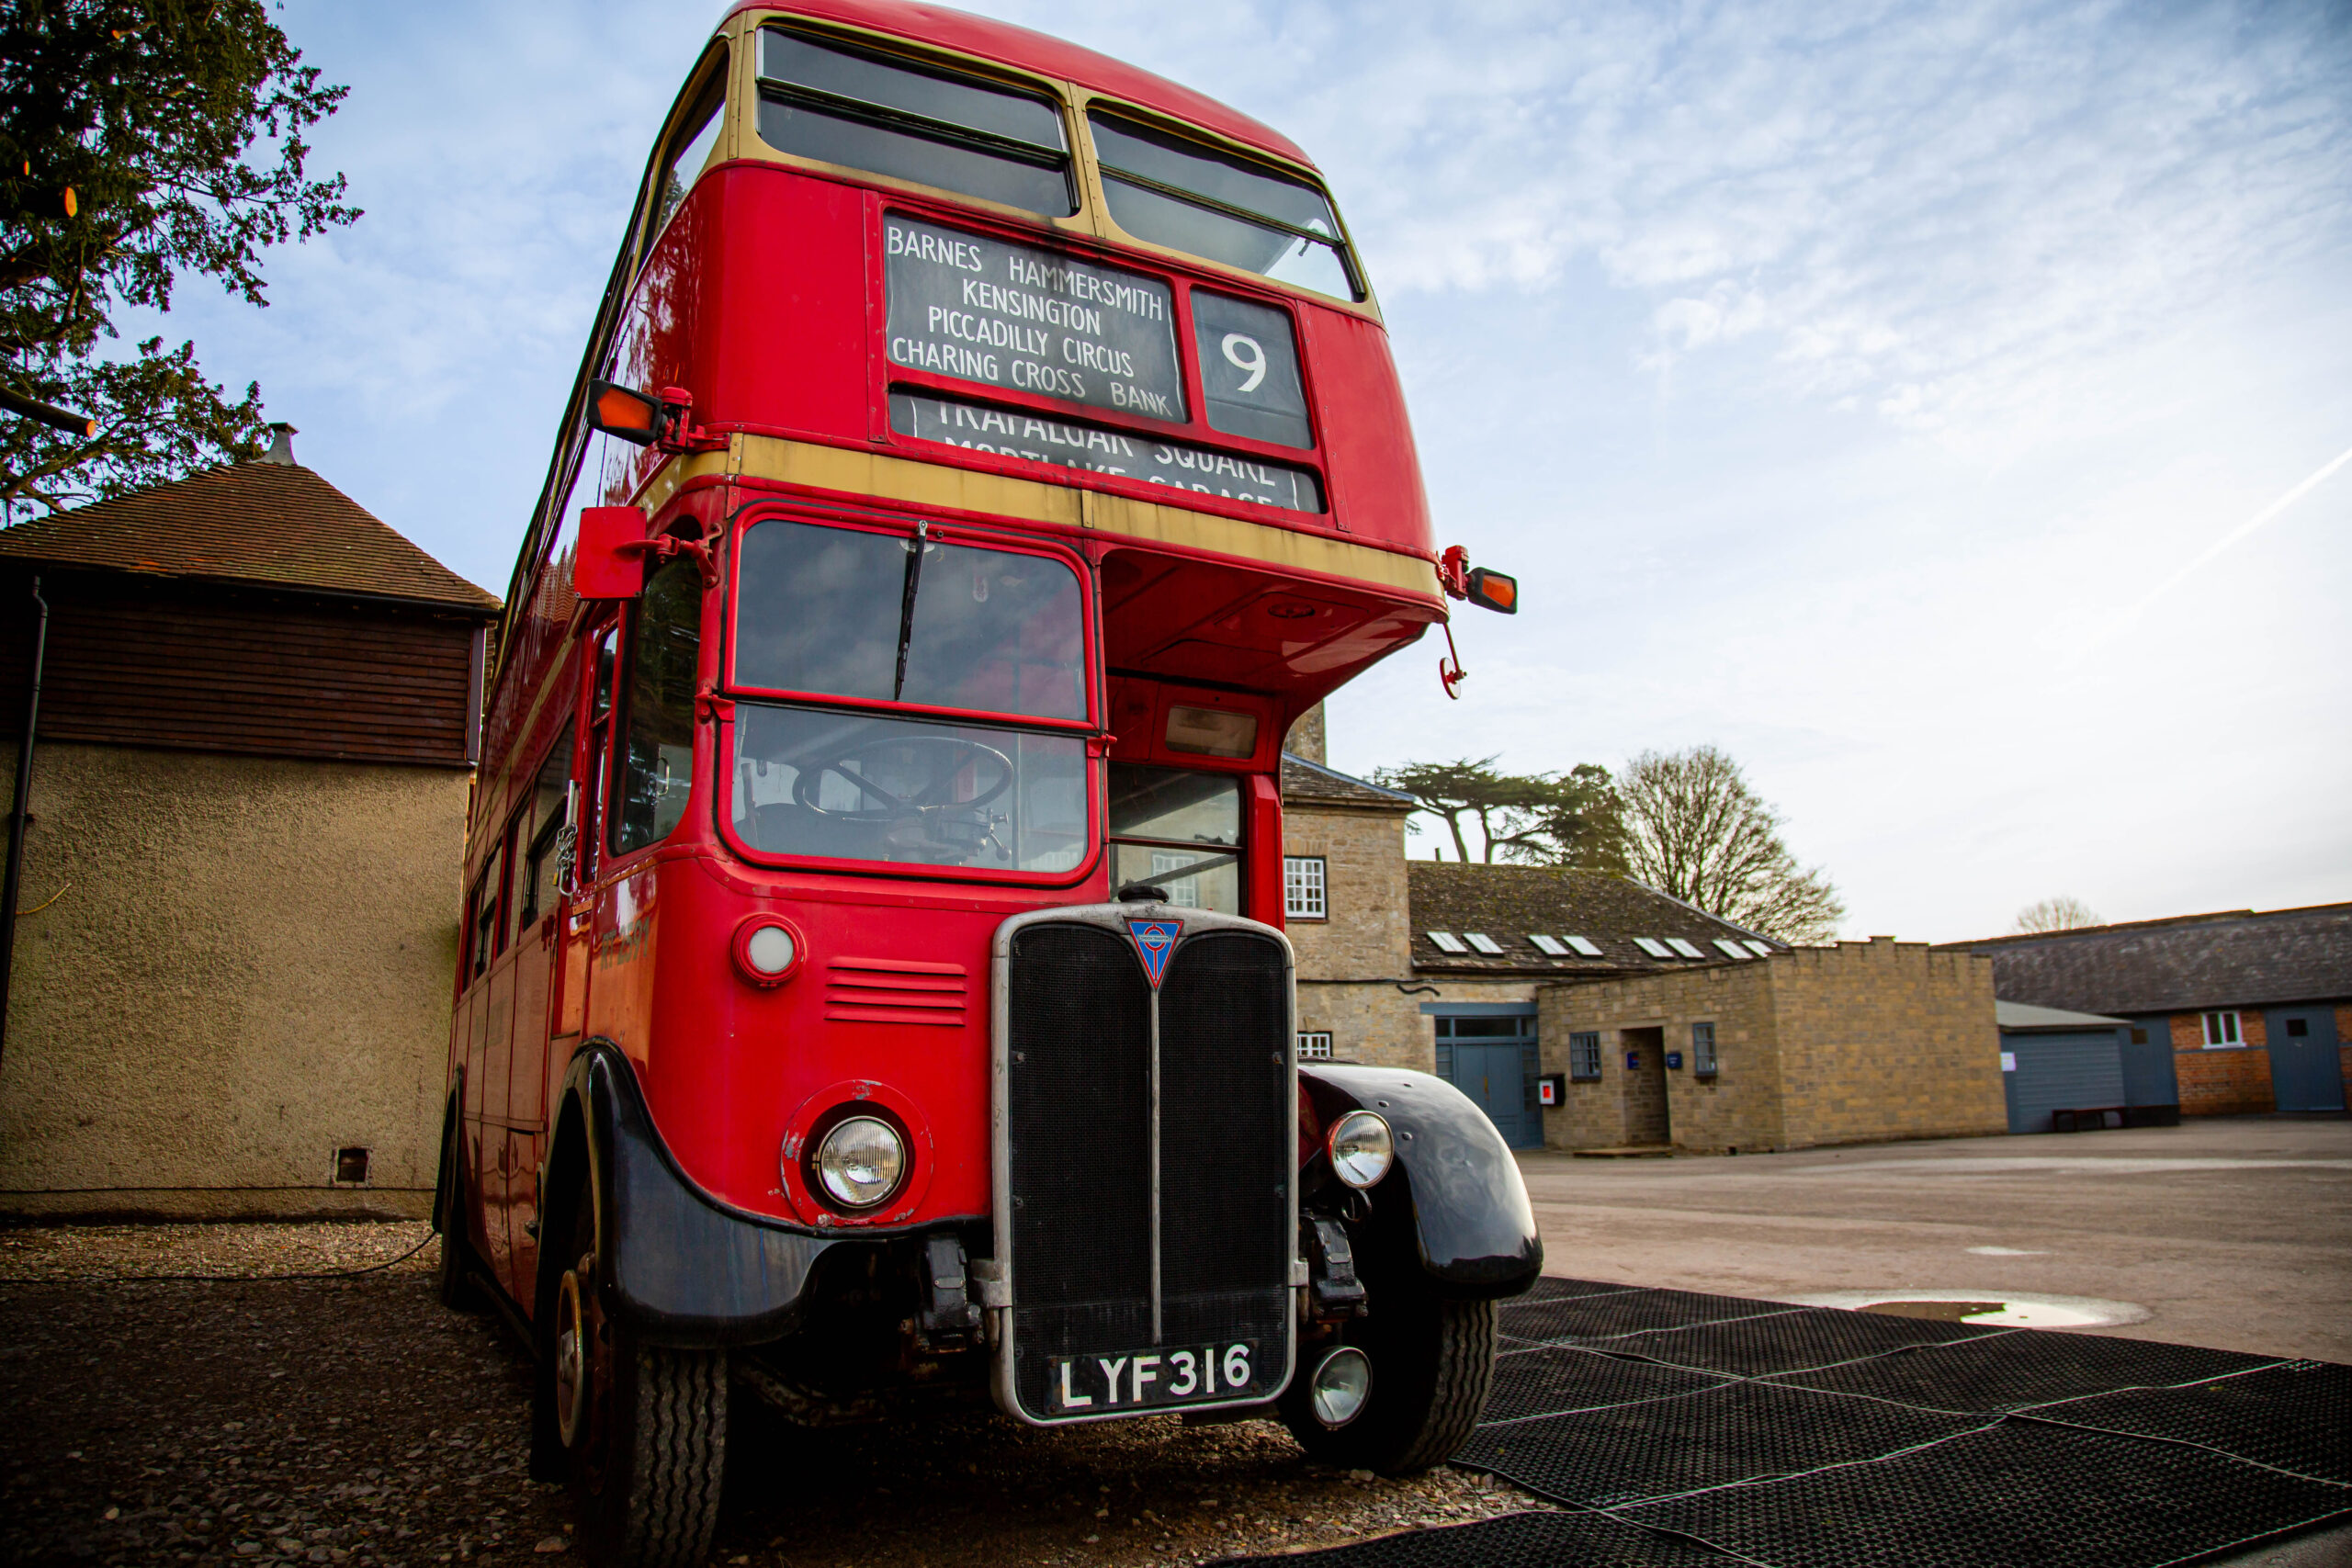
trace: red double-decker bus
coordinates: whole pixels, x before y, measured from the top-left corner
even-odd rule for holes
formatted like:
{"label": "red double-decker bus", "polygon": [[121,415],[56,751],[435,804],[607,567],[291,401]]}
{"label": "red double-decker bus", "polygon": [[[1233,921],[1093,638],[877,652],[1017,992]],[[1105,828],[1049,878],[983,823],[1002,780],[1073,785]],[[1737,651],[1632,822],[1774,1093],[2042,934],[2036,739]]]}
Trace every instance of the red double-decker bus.
{"label": "red double-decker bus", "polygon": [[1395,1472],[1442,1461],[1463,1440],[1486,1395],[1496,1299],[1526,1287],[1542,1263],[1523,1189],[1505,1145],[1469,1101],[1426,1074],[1295,1061],[1293,959],[1283,934],[1278,749],[1290,722],[1334,688],[1446,619],[1448,592],[1509,609],[1511,585],[1437,556],[1392,358],[1361,264],[1311,164],[1277,132],[1163,79],[1025,30],[891,0],[741,7],[721,25],[665,124],[611,276],[509,595],[471,822],[440,1193],[444,1296],[496,1304],[537,1353],[534,1471],[571,1482],[591,1554],[612,1562],[698,1562],[713,1520],[730,1389],[820,1425],[978,1400],[1038,1426],[1216,1408],[1277,1415],[1319,1458]]}

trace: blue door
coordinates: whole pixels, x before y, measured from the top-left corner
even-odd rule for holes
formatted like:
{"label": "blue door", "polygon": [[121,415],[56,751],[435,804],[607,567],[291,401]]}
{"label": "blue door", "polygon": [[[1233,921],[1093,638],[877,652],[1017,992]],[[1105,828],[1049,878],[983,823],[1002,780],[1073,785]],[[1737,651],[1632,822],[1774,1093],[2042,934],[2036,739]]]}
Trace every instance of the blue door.
{"label": "blue door", "polygon": [[1439,1016],[1436,1021],[1441,1072],[1484,1111],[1510,1147],[1542,1147],[1541,1111],[1532,1104],[1537,1073],[1535,1020],[1532,1016]]}
{"label": "blue door", "polygon": [[2267,1010],[2266,1021],[2275,1107],[2278,1111],[2324,1111],[2344,1110],[2346,1104],[2334,1011],[2328,1008],[2281,1008]]}

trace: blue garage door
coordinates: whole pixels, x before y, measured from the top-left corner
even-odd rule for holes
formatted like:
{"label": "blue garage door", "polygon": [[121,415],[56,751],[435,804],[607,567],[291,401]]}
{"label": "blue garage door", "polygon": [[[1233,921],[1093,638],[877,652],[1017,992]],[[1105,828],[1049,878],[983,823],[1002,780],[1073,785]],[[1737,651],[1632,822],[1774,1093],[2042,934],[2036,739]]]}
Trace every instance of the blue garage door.
{"label": "blue garage door", "polygon": [[2125,1106],[2120,1030],[2049,1033],[2002,1032],[2005,1075],[2010,1133],[2047,1133],[2053,1130],[2052,1112],[2062,1110]]}
{"label": "blue garage door", "polygon": [[2346,1099],[2334,1013],[2332,1008],[2281,1008],[2267,1010],[2265,1020],[2276,1110],[2282,1111],[2322,1111],[2345,1110]]}
{"label": "blue garage door", "polygon": [[1541,1111],[1536,1099],[1540,1069],[1535,1017],[1531,1013],[1507,1013],[1497,1008],[1472,1012],[1439,1012],[1435,1019],[1438,1072],[1481,1107],[1511,1148],[1535,1148],[1543,1146]]}

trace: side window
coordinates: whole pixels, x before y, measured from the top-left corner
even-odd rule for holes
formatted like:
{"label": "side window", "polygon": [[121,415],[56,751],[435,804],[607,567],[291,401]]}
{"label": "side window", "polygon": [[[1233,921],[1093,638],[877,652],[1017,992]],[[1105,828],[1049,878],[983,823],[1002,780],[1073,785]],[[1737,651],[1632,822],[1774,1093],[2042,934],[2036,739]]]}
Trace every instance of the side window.
{"label": "side window", "polygon": [[476,886],[469,903],[469,954],[468,974],[469,980],[482,976],[499,951],[501,895],[503,878],[504,841],[492,854]]}
{"label": "side window", "polygon": [[698,567],[680,558],[653,573],[631,614],[632,628],[620,715],[620,744],[612,807],[611,847],[616,854],[648,847],[669,835],[683,818],[692,784],[693,724],[703,584]]}
{"label": "side window", "polygon": [[668,146],[664,149],[646,236],[648,245],[659,235],[683,202],[707,161],[717,142],[723,120],[726,77],[723,64],[710,71]]}
{"label": "side window", "polygon": [[1109,814],[1113,891],[1134,885],[1163,887],[1173,905],[1241,914],[1240,840],[1242,812],[1239,783],[1230,774],[1117,763],[1109,768]]}
{"label": "side window", "polygon": [[1333,1032],[1327,1031],[1306,1031],[1297,1033],[1297,1057],[1302,1060],[1330,1060],[1333,1056]]}
{"label": "side window", "polygon": [[571,761],[573,730],[567,723],[544,761],[533,786],[532,798],[526,806],[521,840],[525,853],[524,867],[514,898],[518,911],[515,925],[518,934],[557,908],[560,900],[558,877],[561,831],[565,824],[567,784]]}
{"label": "side window", "polygon": [[1598,1031],[1587,1032],[1572,1032],[1569,1036],[1570,1078],[1580,1081],[1599,1080],[1601,1076],[1601,1058],[1600,1037]]}
{"label": "side window", "polygon": [[1719,1072],[1714,1022],[1694,1022],[1691,1026],[1692,1048],[1692,1069],[1696,1076],[1713,1076]]}

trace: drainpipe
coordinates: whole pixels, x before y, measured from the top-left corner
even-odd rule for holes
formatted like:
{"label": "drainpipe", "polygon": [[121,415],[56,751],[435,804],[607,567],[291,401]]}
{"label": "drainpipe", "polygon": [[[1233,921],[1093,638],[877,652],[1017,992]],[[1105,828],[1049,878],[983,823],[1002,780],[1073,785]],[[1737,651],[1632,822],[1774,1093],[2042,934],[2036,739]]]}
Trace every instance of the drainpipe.
{"label": "drainpipe", "polygon": [[4,1051],[23,852],[28,812],[28,798],[40,703],[50,607],[40,593],[40,577],[33,576],[31,593],[39,608],[29,675],[28,705],[18,746],[14,795],[9,819],[4,886],[0,886],[0,1051]]}

